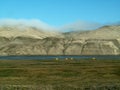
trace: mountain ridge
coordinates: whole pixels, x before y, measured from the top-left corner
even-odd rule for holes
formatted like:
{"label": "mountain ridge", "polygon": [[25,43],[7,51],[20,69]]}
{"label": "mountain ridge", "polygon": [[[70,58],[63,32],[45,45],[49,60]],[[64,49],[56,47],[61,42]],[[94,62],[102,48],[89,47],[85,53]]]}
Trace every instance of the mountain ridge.
{"label": "mountain ridge", "polygon": [[116,26],[104,26],[99,28],[95,30],[90,31],[92,30],[86,31],[81,31],[79,32],[80,31],[73,32],[69,35],[73,37],[73,38],[80,39],[80,38],[83,39],[115,39],[120,38],[120,25]]}
{"label": "mountain ridge", "polygon": [[19,27],[21,26],[18,27],[14,26],[16,27],[12,26],[7,26],[9,27],[5,26],[1,26],[0,29],[0,36],[11,38],[9,37],[15,37],[13,38],[21,36],[22,37],[23,36],[24,37],[28,37],[42,39],[48,37],[52,37],[53,35],[53,37],[57,35],[59,36],[61,34],[57,32],[45,31],[41,29],[33,27],[27,26],[22,27],[24,26]]}
{"label": "mountain ridge", "polygon": [[90,31],[79,31],[66,33],[58,32],[44,31],[40,29],[31,27],[24,27],[24,29],[19,27],[0,27],[0,55],[23,55],[120,55],[120,26],[106,26]]}

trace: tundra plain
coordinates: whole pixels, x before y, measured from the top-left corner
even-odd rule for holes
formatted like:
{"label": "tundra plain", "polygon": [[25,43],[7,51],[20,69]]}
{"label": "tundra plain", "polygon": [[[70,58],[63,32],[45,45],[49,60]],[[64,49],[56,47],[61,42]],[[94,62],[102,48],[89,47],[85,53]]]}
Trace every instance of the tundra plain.
{"label": "tundra plain", "polygon": [[0,88],[4,90],[31,90],[67,90],[65,89],[72,90],[120,90],[120,60],[91,60],[93,59],[87,60],[73,60],[67,59],[69,60],[0,60]]}

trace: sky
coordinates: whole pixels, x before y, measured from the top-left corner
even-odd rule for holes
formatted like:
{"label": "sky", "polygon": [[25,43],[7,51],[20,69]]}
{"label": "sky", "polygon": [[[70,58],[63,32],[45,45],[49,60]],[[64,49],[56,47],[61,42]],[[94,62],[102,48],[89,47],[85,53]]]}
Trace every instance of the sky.
{"label": "sky", "polygon": [[29,23],[29,20],[39,20],[39,21],[47,23],[49,25],[57,27],[64,26],[74,25],[74,23],[78,22],[80,24],[86,22],[91,22],[96,24],[101,23],[99,24],[112,23],[119,22],[120,20],[120,0],[0,0],[0,19],[11,19],[16,20],[20,19],[24,20],[28,20]]}

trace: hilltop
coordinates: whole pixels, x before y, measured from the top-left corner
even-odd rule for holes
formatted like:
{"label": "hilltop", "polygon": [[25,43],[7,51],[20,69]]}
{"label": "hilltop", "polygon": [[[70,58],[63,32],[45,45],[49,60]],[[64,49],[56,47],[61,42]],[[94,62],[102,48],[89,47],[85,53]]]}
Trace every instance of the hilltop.
{"label": "hilltop", "polygon": [[68,35],[69,35],[76,39],[119,39],[120,37],[120,25],[113,25],[115,26],[111,25],[113,26],[104,26],[97,29],[96,30],[82,31],[69,32]]}

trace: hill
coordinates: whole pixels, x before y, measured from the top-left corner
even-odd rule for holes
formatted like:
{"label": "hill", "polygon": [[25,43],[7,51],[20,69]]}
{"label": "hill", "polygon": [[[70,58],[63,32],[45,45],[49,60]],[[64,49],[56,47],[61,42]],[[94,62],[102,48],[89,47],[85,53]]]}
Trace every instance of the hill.
{"label": "hill", "polygon": [[76,39],[119,39],[120,37],[120,25],[115,26],[117,25],[113,26],[104,26],[99,28],[95,30],[83,31],[79,31],[68,33],[68,35],[69,35]]}
{"label": "hill", "polygon": [[42,30],[38,28],[35,27],[18,25],[19,26],[0,26],[0,55],[120,55],[120,26],[106,26],[99,28],[95,30],[87,31],[79,31],[66,33],[54,32]]}

